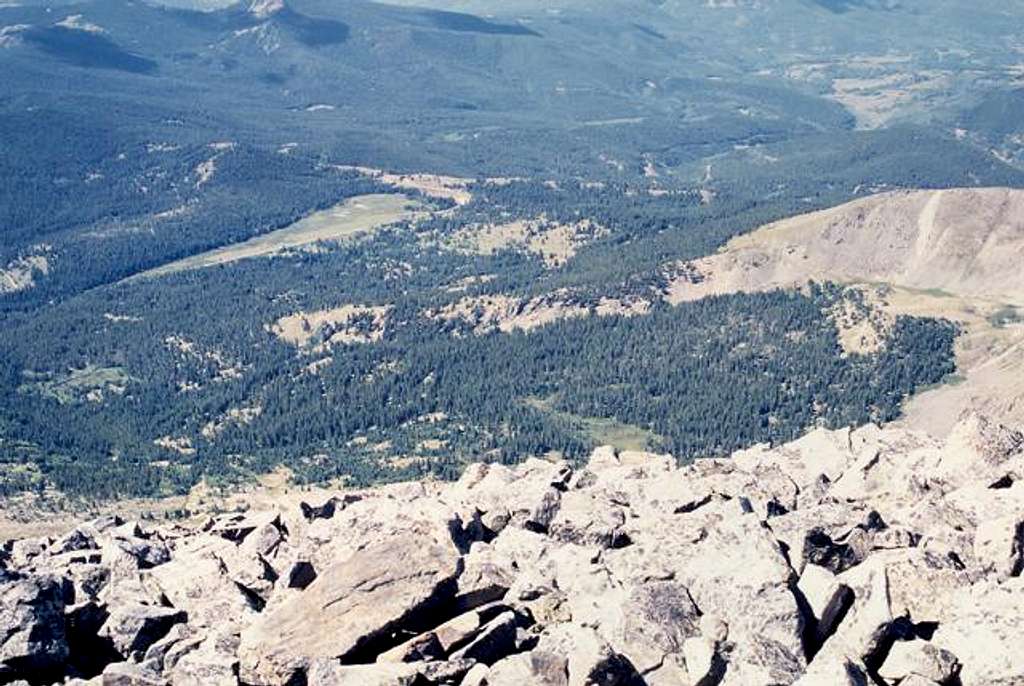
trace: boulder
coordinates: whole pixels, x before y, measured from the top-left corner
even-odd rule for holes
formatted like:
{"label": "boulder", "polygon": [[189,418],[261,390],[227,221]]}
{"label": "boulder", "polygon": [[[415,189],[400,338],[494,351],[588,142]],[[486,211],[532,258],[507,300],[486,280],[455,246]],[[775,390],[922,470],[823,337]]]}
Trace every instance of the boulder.
{"label": "boulder", "polygon": [[472,667],[463,678],[460,686],[487,686],[488,682],[488,676],[490,672],[489,668],[484,665],[477,664]]}
{"label": "boulder", "polygon": [[792,686],[872,686],[873,682],[862,665],[842,656],[829,655],[816,658],[805,673]]}
{"label": "boulder", "polygon": [[[154,582],[173,607],[187,612],[192,627],[220,627],[228,624],[239,629],[253,620],[262,604],[262,599],[232,579],[229,568],[221,555],[234,552],[234,545],[224,541],[220,544],[212,543],[210,538],[203,537],[195,541],[193,545],[176,551],[173,561],[151,570],[146,577]],[[219,551],[218,545],[229,546]]]}
{"label": "boulder", "polygon": [[334,517],[336,513],[344,509],[349,505],[363,499],[363,495],[356,493],[348,493],[332,496],[320,504],[312,504],[305,502],[301,502],[299,506],[302,517],[308,521],[312,521],[316,519],[330,519]]}
{"label": "boulder", "polygon": [[319,659],[309,665],[305,683],[309,686],[419,686],[429,684],[458,684],[473,666],[471,662],[460,661],[430,662],[413,664],[391,663],[381,663],[369,665],[343,665],[336,661]]}
{"label": "boulder", "polygon": [[139,570],[150,569],[166,563],[170,558],[169,552],[166,546],[160,541],[152,541],[132,536],[117,536],[105,539],[101,547],[101,562],[117,574],[131,574]]}
{"label": "boulder", "polygon": [[59,538],[47,550],[49,556],[87,550],[97,550],[98,546],[94,537],[85,527],[79,527]]}
{"label": "boulder", "polygon": [[476,677],[480,686],[522,686],[526,684],[541,686],[565,686],[568,682],[567,670],[568,659],[564,657],[534,652],[514,655],[498,662],[484,673],[478,671]]}
{"label": "boulder", "polygon": [[481,522],[495,534],[509,524],[536,531],[546,532],[560,507],[562,492],[566,490],[572,471],[565,462],[553,463],[533,458],[512,469],[499,465],[487,465],[467,475],[458,482],[447,497],[458,509],[471,508],[482,514]]}
{"label": "boulder", "polygon": [[110,638],[101,634],[101,629],[110,616],[106,606],[90,599],[76,604],[66,607],[64,621],[69,653],[65,667],[68,673],[90,677],[101,673],[108,664],[125,660],[124,654],[119,652]]}
{"label": "boulder", "polygon": [[849,586],[841,582],[831,570],[812,564],[806,565],[798,583],[798,589],[807,603],[811,621],[809,638],[812,646],[808,646],[810,653],[816,652],[829,636],[833,634],[839,623],[854,601],[854,595]]}
{"label": "boulder", "polygon": [[103,672],[101,679],[102,686],[170,686],[170,681],[154,673],[139,665],[126,662],[120,662],[109,665]]}
{"label": "boulder", "polygon": [[908,676],[916,675],[937,683],[950,683],[959,673],[961,666],[956,656],[947,650],[935,646],[923,640],[895,641],[878,672],[879,676],[888,681],[903,683]]}
{"label": "boulder", "polygon": [[38,538],[40,539],[23,539],[15,541],[11,544],[10,551],[10,562],[14,568],[28,567],[35,559],[43,555],[47,550],[50,544],[48,539]]}
{"label": "boulder", "polygon": [[158,673],[169,671],[177,657],[183,654],[181,650],[184,644],[191,641],[195,647],[202,641],[202,637],[197,637],[197,632],[186,623],[180,623],[173,625],[164,637],[154,642],[146,651],[141,663],[149,669]]}
{"label": "boulder", "polygon": [[704,637],[693,637],[686,640],[682,650],[690,682],[695,686],[708,686],[719,683],[724,675],[726,668],[726,663],[718,654],[716,644]]}
{"label": "boulder", "polygon": [[899,686],[944,686],[944,685],[916,674],[911,674],[900,682]]}
{"label": "boulder", "polygon": [[428,632],[416,636],[397,646],[378,655],[376,661],[378,663],[405,663],[441,659],[445,657],[446,653],[435,632]]}
{"label": "boulder", "polygon": [[167,635],[173,625],[186,622],[187,616],[184,611],[166,607],[140,604],[130,604],[112,608],[109,615],[99,632],[100,637],[109,638],[115,650],[126,660],[139,660],[150,646]]}
{"label": "boulder", "polygon": [[[271,546],[279,543],[283,536],[283,530],[280,513],[275,511],[268,512],[248,513],[238,513],[225,515],[215,520],[208,530],[210,534],[220,537],[237,544],[243,543],[258,529],[267,535],[271,529],[277,532],[271,538]],[[267,541],[259,541],[257,545],[261,544]]]}
{"label": "boulder", "polygon": [[841,503],[831,501],[795,510],[771,519],[768,524],[773,536],[785,554],[793,570],[798,574],[802,573],[805,564],[811,563],[829,567],[834,572],[850,568],[863,559],[866,550],[851,549],[850,534],[860,525],[869,524],[871,509],[861,504]]}
{"label": "boulder", "polygon": [[951,600],[951,607],[932,637],[932,644],[956,656],[962,665],[960,680],[963,686],[978,686],[996,684],[1019,684],[1024,682],[1024,652],[1020,648],[1021,633],[1024,629],[1024,579],[1017,577],[1000,584],[982,582],[957,594]]}
{"label": "boulder", "polygon": [[462,614],[439,625],[427,633],[421,634],[378,656],[377,662],[408,662],[420,660],[434,659],[451,654],[477,637],[491,621],[509,611],[509,606],[501,603],[492,603]]}
{"label": "boulder", "polygon": [[626,520],[625,511],[613,501],[600,493],[588,491],[571,490],[561,495],[560,506],[557,513],[550,524],[550,534],[555,540],[586,546],[598,546],[604,548],[619,548],[629,544],[629,538],[623,528]]}
{"label": "boulder", "polygon": [[479,633],[465,646],[451,656],[455,659],[461,659],[491,665],[512,653],[516,650],[517,642],[517,629],[519,620],[514,612],[508,611],[498,616],[481,629]]}
{"label": "boulder", "polygon": [[971,577],[957,560],[922,549],[879,550],[864,564],[884,571],[887,580],[890,608],[895,617],[909,617],[915,624],[941,622],[948,614],[951,604],[971,586]]}
{"label": "boulder", "polygon": [[253,684],[285,684],[314,660],[353,659],[360,655],[372,658],[389,648],[386,642],[391,634],[405,624],[421,621],[417,616],[430,613],[454,595],[456,577],[461,569],[461,560],[450,539],[444,540],[432,526],[424,525],[404,534],[373,543],[348,559],[324,570],[311,585],[291,602],[269,611],[243,631],[239,652],[243,680]]}
{"label": "boulder", "polygon": [[[561,624],[547,630],[541,635],[537,646],[530,654],[527,662],[532,680],[519,683],[560,684],[567,686],[588,686],[592,684],[606,684],[610,686],[644,686],[643,678],[632,663],[624,656],[616,651],[593,629],[574,624]],[[500,673],[499,663],[493,669]]]}
{"label": "boulder", "polygon": [[491,545],[478,542],[472,544],[469,552],[464,558],[464,568],[458,579],[456,603],[459,609],[467,609],[476,607],[502,599],[513,584],[517,575],[513,559],[508,555],[498,551]]}
{"label": "boulder", "polygon": [[997,579],[1003,580],[1020,575],[1024,567],[1024,510],[1020,513],[987,520],[980,523],[975,532],[973,547],[974,555],[980,567],[985,571],[994,574]]}
{"label": "boulder", "polygon": [[884,566],[862,565],[847,573],[839,581],[853,593],[853,602],[842,621],[814,657],[809,673],[815,680],[806,684],[826,683],[820,679],[849,672],[848,665],[858,666],[878,659],[890,642],[895,618],[889,600],[889,582]]}
{"label": "boulder", "polygon": [[[685,586],[677,581],[656,579],[631,582],[628,594],[621,598],[617,610],[622,616],[621,629],[606,625],[602,628],[615,647],[629,657],[637,668],[645,672],[660,667],[665,678],[670,671],[678,675],[685,673],[685,665],[681,658],[686,641],[701,634],[699,610]],[[718,633],[728,633],[720,619],[722,626],[712,628]]]}
{"label": "boulder", "polygon": [[732,457],[738,467],[748,472],[754,472],[760,467],[774,466],[785,474],[803,491],[824,476],[829,483],[838,479],[855,456],[849,428],[839,430],[815,429],[796,441],[776,448],[764,444],[736,452]]}
{"label": "boulder", "polygon": [[12,680],[29,677],[33,683],[52,676],[57,680],[69,655],[64,614],[71,586],[65,580],[48,574],[0,581],[0,679]]}
{"label": "boulder", "polygon": [[971,413],[961,419],[954,427],[949,435],[939,458],[934,464],[928,465],[928,476],[951,485],[963,484],[967,480],[982,479],[992,482],[1004,476],[1007,463],[1024,450],[1024,435],[1019,431],[1013,430],[977,413]]}
{"label": "boulder", "polygon": [[167,660],[172,665],[166,670],[174,686],[234,686],[238,684],[239,663],[238,659],[239,637],[231,631],[215,630],[198,641],[190,640],[178,644],[178,650],[168,651]]}
{"label": "boulder", "polygon": [[302,590],[309,586],[316,578],[317,575],[314,567],[309,561],[303,560],[296,560],[287,569],[284,576],[286,586],[290,588]]}

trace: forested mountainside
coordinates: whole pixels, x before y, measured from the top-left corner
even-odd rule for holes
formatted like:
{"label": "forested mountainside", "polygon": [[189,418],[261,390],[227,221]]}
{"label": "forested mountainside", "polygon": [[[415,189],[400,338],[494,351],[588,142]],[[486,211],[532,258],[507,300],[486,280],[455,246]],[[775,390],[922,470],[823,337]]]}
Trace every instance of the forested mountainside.
{"label": "forested mountainside", "polygon": [[[942,322],[943,312],[881,313],[877,302],[820,274],[774,291],[672,305],[672,287],[706,278],[687,266],[764,224],[900,188],[1023,187],[1020,42],[1012,27],[1020,3],[889,2],[461,2],[386,3],[307,0],[194,6],[100,0],[69,4],[32,0],[0,5],[0,232],[0,488],[4,494],[61,492],[99,498],[180,493],[202,481],[237,481],[285,464],[300,482],[345,475],[362,483],[430,474],[452,477],[471,459],[514,462],[535,454],[579,459],[600,442],[670,450],[682,460],[721,455],[756,442],[788,440],[810,428],[893,420],[911,394],[934,384],[953,382],[961,323]],[[884,318],[874,345],[852,343],[848,330]]]}
{"label": "forested mountainside", "polygon": [[[358,326],[374,327],[372,317],[344,330],[358,342],[329,344],[331,329],[309,332],[314,337],[297,347],[233,314],[237,300],[226,296],[218,308],[208,306],[209,281],[201,283],[176,287],[175,306],[188,296],[197,318],[188,322],[160,311],[154,298],[139,318],[131,301],[120,301],[119,322],[104,317],[106,310],[75,311],[46,325],[79,332],[77,341],[48,340],[41,329],[27,330],[4,375],[15,390],[2,404],[8,453],[23,467],[3,483],[7,494],[49,482],[70,493],[112,497],[180,492],[203,478],[239,478],[287,464],[302,481],[352,475],[362,483],[429,474],[457,477],[465,463],[482,454],[502,463],[554,452],[576,460],[612,432],[639,446],[671,450],[684,459],[722,454],[756,442],[791,439],[817,423],[833,427],[894,419],[905,396],[952,373],[953,325],[937,321],[901,317],[877,352],[846,355],[827,311],[847,295],[820,291],[723,297],[635,316],[587,314],[598,302],[572,301],[558,306],[585,309],[530,332],[476,334],[465,320],[434,319],[414,311],[390,310],[380,340],[359,340]],[[68,361],[65,375],[19,372],[20,362],[42,355]],[[95,368],[95,359],[118,360],[118,366]],[[125,336],[137,341],[123,354]]]}

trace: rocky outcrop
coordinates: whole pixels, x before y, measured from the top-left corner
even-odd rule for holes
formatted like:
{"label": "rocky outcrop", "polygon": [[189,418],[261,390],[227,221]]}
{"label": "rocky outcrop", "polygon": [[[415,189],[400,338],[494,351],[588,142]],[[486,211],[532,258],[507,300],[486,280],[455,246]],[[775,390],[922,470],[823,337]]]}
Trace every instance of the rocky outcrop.
{"label": "rocky outcrop", "polygon": [[272,512],[241,513],[152,528],[111,519],[92,521],[60,538],[8,542],[0,561],[0,683],[49,684],[72,678],[95,684],[284,685],[646,686],[1024,684],[1022,542],[1024,515],[1024,447],[1021,435],[975,416],[966,418],[944,442],[902,429],[819,430],[783,447],[757,446],[732,457],[679,466],[669,457],[599,448],[584,466],[532,459],[516,467],[472,464],[457,483],[411,483],[323,496]]}

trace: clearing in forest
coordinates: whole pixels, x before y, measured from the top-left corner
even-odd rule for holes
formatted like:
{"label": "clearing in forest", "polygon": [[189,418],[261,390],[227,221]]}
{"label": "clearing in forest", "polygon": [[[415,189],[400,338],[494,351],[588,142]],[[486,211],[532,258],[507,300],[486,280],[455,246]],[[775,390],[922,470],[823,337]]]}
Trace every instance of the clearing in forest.
{"label": "clearing in forest", "polygon": [[266,256],[324,241],[339,241],[370,233],[393,223],[412,218],[425,209],[421,203],[402,194],[373,194],[353,197],[338,205],[309,215],[287,227],[254,237],[248,240],[178,260],[136,275],[132,279],[156,277],[188,270],[225,264],[249,258]]}
{"label": "clearing in forest", "polygon": [[613,418],[584,417],[555,409],[555,397],[547,398],[529,398],[525,401],[528,406],[564,420],[576,425],[584,435],[596,445],[611,445],[618,451],[630,451],[645,452],[658,449],[665,441],[662,437],[650,430],[634,425],[621,422]]}

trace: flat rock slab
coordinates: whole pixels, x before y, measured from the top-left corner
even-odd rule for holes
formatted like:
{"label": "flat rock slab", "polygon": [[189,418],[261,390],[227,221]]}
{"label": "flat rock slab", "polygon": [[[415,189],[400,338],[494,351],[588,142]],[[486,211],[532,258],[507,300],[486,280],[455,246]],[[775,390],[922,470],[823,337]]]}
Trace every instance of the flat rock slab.
{"label": "flat rock slab", "polygon": [[435,535],[432,527],[424,526],[394,537],[374,542],[326,570],[295,600],[264,615],[243,633],[239,653],[243,680],[247,683],[269,686],[286,683],[313,660],[351,657],[402,625],[403,621],[445,599],[446,594],[454,594],[454,583],[461,566],[460,556],[451,541]]}

